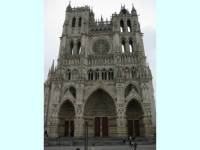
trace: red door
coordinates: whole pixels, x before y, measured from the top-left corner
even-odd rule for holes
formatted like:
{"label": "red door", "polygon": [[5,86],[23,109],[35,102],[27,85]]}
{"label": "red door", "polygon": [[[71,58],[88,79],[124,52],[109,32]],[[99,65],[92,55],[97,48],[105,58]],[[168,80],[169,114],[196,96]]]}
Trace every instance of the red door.
{"label": "red door", "polygon": [[95,135],[96,137],[100,137],[100,119],[101,118],[97,117],[95,119]]}
{"label": "red door", "polygon": [[139,120],[134,120],[134,124],[135,136],[140,136],[140,129]]}
{"label": "red door", "polygon": [[102,120],[102,136],[104,137],[108,136],[108,118],[107,117],[103,117]]}
{"label": "red door", "polygon": [[71,121],[70,126],[70,136],[73,137],[74,135],[74,121]]}
{"label": "red door", "polygon": [[69,136],[69,121],[65,121],[64,136]]}
{"label": "red door", "polygon": [[133,136],[133,120],[128,120],[128,136]]}

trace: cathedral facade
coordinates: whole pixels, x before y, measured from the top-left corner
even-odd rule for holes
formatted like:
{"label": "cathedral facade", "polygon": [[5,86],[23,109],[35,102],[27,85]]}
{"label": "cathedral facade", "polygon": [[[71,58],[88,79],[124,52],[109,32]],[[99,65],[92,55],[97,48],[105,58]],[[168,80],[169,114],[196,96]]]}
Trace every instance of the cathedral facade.
{"label": "cathedral facade", "polygon": [[72,8],[70,4],[66,8],[65,22],[64,20],[62,35],[60,38],[60,43],[59,54],[56,67],[53,63],[49,71],[48,77],[44,85],[44,95],[45,99],[44,106],[44,128],[50,137],[56,137],[60,136],[67,137],[84,137],[84,127],[87,121],[88,127],[88,137],[118,137],[137,136],[148,137],[153,135],[155,131],[155,111],[154,92],[152,82],[152,75],[149,67],[147,63],[144,51],[143,40],[137,13],[134,6],[130,12],[124,7],[117,13],[112,14],[111,20],[95,20],[94,13],[88,6]]}

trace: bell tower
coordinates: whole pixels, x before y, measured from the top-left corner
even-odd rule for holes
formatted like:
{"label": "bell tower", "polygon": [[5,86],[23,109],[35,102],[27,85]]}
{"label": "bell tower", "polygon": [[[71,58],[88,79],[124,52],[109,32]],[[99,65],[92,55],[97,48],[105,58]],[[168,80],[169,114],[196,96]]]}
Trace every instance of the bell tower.
{"label": "bell tower", "polygon": [[94,14],[92,10],[87,6],[83,7],[80,7],[72,8],[70,2],[66,9],[65,20],[63,25],[63,29],[62,34],[60,38],[60,45],[59,56],[59,60],[58,64],[60,64],[67,56],[71,56],[73,55],[75,56],[80,55],[84,55],[85,51],[84,50],[87,46],[87,37],[89,30],[89,26],[93,21],[94,23]]}

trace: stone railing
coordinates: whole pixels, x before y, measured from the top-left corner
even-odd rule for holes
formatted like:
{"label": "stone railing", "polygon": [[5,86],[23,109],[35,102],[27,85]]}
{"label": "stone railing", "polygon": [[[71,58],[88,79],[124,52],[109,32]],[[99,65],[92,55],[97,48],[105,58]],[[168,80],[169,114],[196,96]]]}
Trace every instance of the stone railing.
{"label": "stone railing", "polygon": [[93,32],[98,31],[111,31],[112,29],[112,23],[109,21],[99,21],[101,22],[96,22],[92,24],[90,24],[90,31],[95,31]]}
{"label": "stone railing", "polygon": [[120,60],[116,63],[125,64],[136,64],[137,62],[137,57],[135,55],[131,54],[123,54],[120,56]]}
{"label": "stone railing", "polygon": [[114,55],[89,55],[88,58],[88,65],[92,66],[97,65],[101,66],[102,64],[102,66],[105,65],[113,65],[114,63]]}
{"label": "stone railing", "polygon": [[66,56],[64,63],[66,65],[80,65],[80,55],[68,55],[70,56]]}

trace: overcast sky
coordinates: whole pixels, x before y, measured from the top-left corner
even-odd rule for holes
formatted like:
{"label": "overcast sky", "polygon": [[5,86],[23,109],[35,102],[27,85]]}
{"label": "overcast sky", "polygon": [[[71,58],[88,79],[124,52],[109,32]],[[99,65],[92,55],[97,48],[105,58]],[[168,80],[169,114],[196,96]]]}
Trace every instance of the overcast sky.
{"label": "overcast sky", "polygon": [[[156,20],[155,15],[156,17],[155,10],[155,0],[71,0],[71,5],[72,7],[88,5],[93,8],[95,15],[96,20],[102,15],[105,21],[106,17],[110,21],[111,15],[115,12],[119,13],[121,5],[125,5],[130,12],[133,4],[139,16],[139,20],[142,32],[144,33],[144,45],[148,63],[149,63],[154,79],[155,84],[155,74],[156,76],[155,69],[156,65],[155,58],[155,47],[156,43],[155,39],[156,33],[155,35]],[[59,48],[59,38],[62,32],[62,28],[65,16],[65,12],[66,8],[69,3],[69,0],[45,0],[45,11],[44,18],[45,24],[44,28],[45,32],[45,50],[44,54],[45,60],[44,70],[45,68],[44,78],[46,79],[49,69],[52,63],[53,59],[57,61],[57,59]]]}

